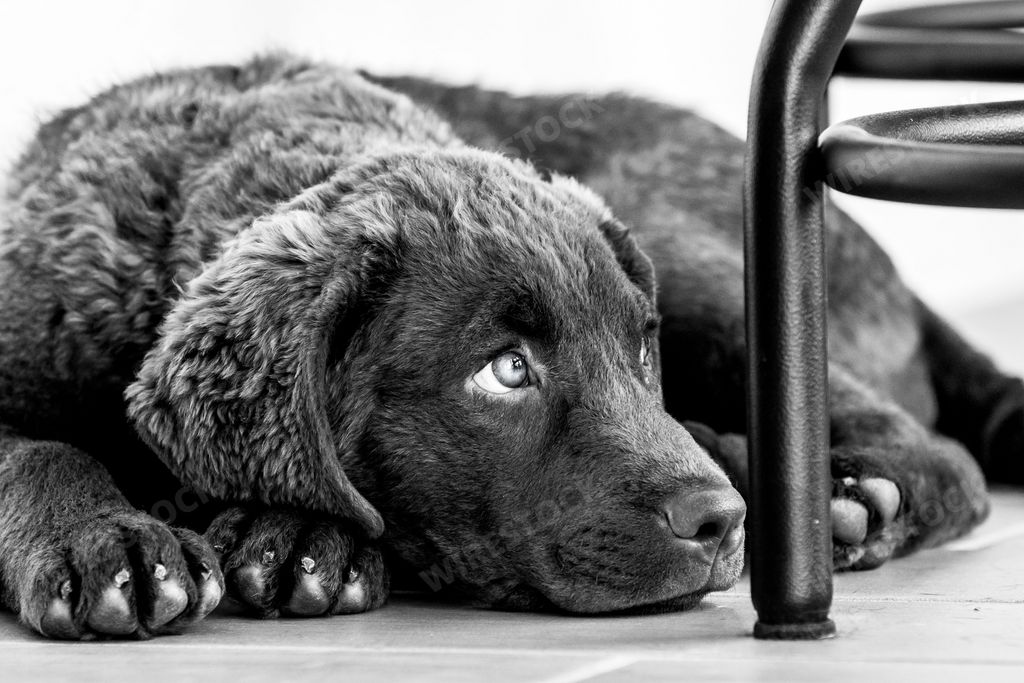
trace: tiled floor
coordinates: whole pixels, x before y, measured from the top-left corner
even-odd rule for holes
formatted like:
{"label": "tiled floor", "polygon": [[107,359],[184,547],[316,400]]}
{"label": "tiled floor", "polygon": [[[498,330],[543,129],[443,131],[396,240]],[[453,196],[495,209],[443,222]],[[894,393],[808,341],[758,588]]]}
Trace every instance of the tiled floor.
{"label": "tiled floor", "polygon": [[48,643],[23,631],[9,615],[0,615],[0,680],[147,681],[227,680],[290,681],[332,678],[347,681],[547,681],[778,680],[783,681],[862,680],[1024,680],[1024,491],[997,491],[993,517],[973,535],[947,547],[897,561],[873,572],[837,576],[834,614],[841,636],[828,642],[756,642],[750,635],[754,618],[746,582],[728,593],[713,595],[695,612],[644,617],[591,618],[497,613],[403,597],[371,614],[311,621],[291,620],[260,622],[218,613],[186,635],[141,643]]}

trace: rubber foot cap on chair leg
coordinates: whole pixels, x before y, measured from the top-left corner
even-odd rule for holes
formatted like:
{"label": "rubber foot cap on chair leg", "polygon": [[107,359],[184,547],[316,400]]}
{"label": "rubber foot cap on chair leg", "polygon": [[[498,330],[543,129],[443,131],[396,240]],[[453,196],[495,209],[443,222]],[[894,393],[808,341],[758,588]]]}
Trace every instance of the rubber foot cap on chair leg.
{"label": "rubber foot cap on chair leg", "polygon": [[823,621],[806,623],[766,624],[759,621],[755,623],[753,636],[758,639],[777,640],[818,640],[836,637],[837,633],[835,624],[830,618]]}

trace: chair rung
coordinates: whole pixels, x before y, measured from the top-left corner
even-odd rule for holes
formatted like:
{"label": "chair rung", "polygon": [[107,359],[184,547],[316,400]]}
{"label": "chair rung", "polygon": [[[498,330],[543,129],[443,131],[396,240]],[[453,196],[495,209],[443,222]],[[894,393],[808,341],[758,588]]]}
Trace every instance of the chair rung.
{"label": "chair rung", "polygon": [[835,74],[855,77],[924,80],[955,80],[997,82],[1024,82],[1024,34],[1001,30],[908,28],[881,27],[857,24],[851,32],[837,62]]}
{"label": "chair rung", "polygon": [[946,4],[916,7],[867,14],[857,20],[858,25],[917,28],[994,29],[1024,27],[1024,3],[1019,0],[990,0],[983,2],[958,2]]}
{"label": "chair rung", "polygon": [[1024,82],[1024,34],[1005,29],[1024,28],[1024,2],[998,0],[983,2],[967,2],[919,7],[869,14],[857,20],[837,61],[835,74],[858,77],[927,80],[959,80],[1001,82]]}
{"label": "chair rung", "polygon": [[872,198],[923,204],[984,208],[1024,208],[1024,101],[1015,101],[898,111],[859,117],[830,126],[818,139],[825,169],[825,181],[832,187],[845,193]]}

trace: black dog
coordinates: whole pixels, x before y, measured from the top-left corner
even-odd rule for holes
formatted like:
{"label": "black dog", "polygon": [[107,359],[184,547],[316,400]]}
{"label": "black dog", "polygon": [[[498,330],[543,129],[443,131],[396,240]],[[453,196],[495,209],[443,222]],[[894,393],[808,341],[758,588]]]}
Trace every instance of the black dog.
{"label": "black dog", "polygon": [[[390,575],[467,594],[480,604],[515,609],[613,610],[686,608],[737,580],[742,561],[744,505],[733,486],[745,482],[744,354],[740,230],[741,143],[692,114],[632,98],[524,98],[403,79],[376,85],[353,73],[273,56],[244,65],[168,73],[115,88],[45,124],[9,179],[0,267],[0,583],[3,601],[31,627],[48,636],[149,635],[179,630],[212,610],[226,589],[258,615],[363,612],[385,601]],[[987,514],[983,472],[997,480],[1021,482],[1024,444],[1024,384],[1002,375],[908,292],[879,248],[850,220],[837,213],[829,219],[831,399],[835,567],[863,568],[964,533]],[[205,538],[163,522],[201,527],[216,512]],[[617,219],[593,193],[569,178],[575,176],[610,202]],[[530,158],[532,165],[463,143]]]}

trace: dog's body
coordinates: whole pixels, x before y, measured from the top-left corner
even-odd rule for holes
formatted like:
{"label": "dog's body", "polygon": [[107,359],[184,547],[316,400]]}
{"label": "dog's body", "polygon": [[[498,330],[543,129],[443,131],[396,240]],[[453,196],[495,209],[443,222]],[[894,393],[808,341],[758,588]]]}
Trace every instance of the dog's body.
{"label": "dog's body", "polygon": [[[192,69],[118,87],[46,124],[10,179],[0,263],[0,586],[4,603],[34,629],[51,636],[150,634],[176,630],[209,613],[226,587],[261,615],[360,612],[384,602],[390,567],[439,589],[450,584],[489,606],[597,612],[633,608],[683,608],[735,581],[742,559],[742,504],[719,465],[741,490],[745,482],[743,293],[740,215],[741,142],[691,114],[631,98],[522,98],[401,78],[383,83],[444,115],[455,129],[411,101],[350,72],[274,57],[235,68]],[[985,517],[987,509],[983,476],[1019,484],[1024,478],[1024,384],[1000,374],[907,291],[880,249],[844,215],[828,219],[831,417],[836,568],[869,568],[899,554],[961,534]],[[221,511],[204,538],[157,522],[198,523],[216,509],[208,497],[253,504]],[[528,156],[543,172],[465,144]],[[658,272],[657,311],[650,264],[618,220],[628,224]],[[558,174],[574,175],[608,201],[618,219],[589,191]]]}

